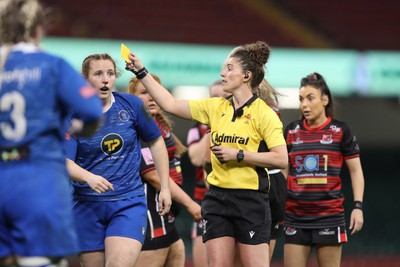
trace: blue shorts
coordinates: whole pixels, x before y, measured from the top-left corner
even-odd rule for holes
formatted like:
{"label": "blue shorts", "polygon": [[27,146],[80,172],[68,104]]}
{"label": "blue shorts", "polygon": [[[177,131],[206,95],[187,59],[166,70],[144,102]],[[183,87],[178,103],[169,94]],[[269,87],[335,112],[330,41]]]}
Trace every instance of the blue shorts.
{"label": "blue shorts", "polygon": [[146,197],[144,193],[142,195],[126,199],[114,201],[79,201],[75,202],[73,209],[77,223],[79,242],[81,252],[85,252],[101,250],[105,249],[104,241],[106,237],[113,236],[117,236],[131,238],[137,240],[143,244],[146,235],[147,217],[146,218],[147,210]]}
{"label": "blue shorts", "polygon": [[72,212],[72,202],[69,184],[69,177],[64,164],[47,162],[31,162],[23,160],[6,163],[0,163],[0,258],[12,254],[23,256],[52,256],[56,257],[76,254],[79,252],[74,218]]}

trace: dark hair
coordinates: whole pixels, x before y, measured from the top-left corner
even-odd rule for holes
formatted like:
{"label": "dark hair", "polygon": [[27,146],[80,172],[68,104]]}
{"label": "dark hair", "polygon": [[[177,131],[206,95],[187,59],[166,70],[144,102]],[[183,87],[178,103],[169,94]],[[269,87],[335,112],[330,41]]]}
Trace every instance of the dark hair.
{"label": "dark hair", "polygon": [[113,64],[116,77],[119,77],[120,75],[121,74],[117,71],[116,64],[113,58],[109,55],[105,53],[103,54],[93,54],[88,56],[83,60],[82,65],[82,72],[83,76],[87,79],[89,75],[90,67],[90,63],[94,60],[108,60],[112,62]]}
{"label": "dark hair", "polygon": [[334,117],[334,105],[333,100],[330,89],[329,88],[323,76],[316,72],[314,72],[301,79],[300,87],[311,86],[321,91],[321,96],[327,95],[328,99],[328,103],[325,107],[325,112],[326,116]]}
{"label": "dark hair", "polygon": [[12,0],[6,1],[2,0],[0,11],[0,33],[1,43],[6,44],[15,44],[22,41],[29,42],[34,35],[37,26],[44,26],[45,22],[45,12],[38,0]]}
{"label": "dark hair", "polygon": [[248,72],[252,72],[252,79],[250,83],[252,89],[257,88],[264,78],[265,72],[265,65],[268,61],[270,54],[270,49],[266,42],[258,41],[255,43],[247,44],[237,47],[231,52],[230,57],[234,57],[239,59],[239,63],[240,63],[243,69],[244,73]]}

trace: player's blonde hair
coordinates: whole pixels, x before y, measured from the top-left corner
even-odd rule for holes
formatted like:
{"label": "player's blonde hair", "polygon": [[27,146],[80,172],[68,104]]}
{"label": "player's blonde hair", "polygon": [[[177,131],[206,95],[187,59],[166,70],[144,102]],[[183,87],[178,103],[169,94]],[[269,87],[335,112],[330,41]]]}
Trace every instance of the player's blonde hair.
{"label": "player's blonde hair", "polygon": [[36,32],[37,26],[44,26],[45,22],[45,11],[37,0],[0,0],[0,39],[2,44],[15,44],[21,42],[31,42]]}
{"label": "player's blonde hair", "polygon": [[12,45],[21,42],[31,42],[36,33],[37,26],[44,26],[45,20],[45,12],[37,0],[0,0],[0,44],[2,45],[0,53],[0,89],[1,91],[2,75],[3,69]]}

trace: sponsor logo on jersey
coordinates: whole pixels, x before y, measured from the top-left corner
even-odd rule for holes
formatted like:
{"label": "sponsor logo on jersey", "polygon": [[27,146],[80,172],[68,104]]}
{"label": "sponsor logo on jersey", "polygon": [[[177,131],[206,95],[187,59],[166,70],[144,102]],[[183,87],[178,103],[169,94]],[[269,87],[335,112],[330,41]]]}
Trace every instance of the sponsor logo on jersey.
{"label": "sponsor logo on jersey", "polygon": [[301,137],[297,137],[295,141],[292,142],[292,144],[297,145],[297,144],[301,144],[304,142],[299,138]]}
{"label": "sponsor logo on jersey", "polygon": [[305,157],[304,162],[304,167],[306,171],[318,171],[319,169],[319,156],[317,155],[309,155]]}
{"label": "sponsor logo on jersey", "polygon": [[307,171],[311,172],[320,170],[319,169],[319,156],[317,155],[307,155],[304,159],[304,161],[302,156],[296,156],[295,158],[295,162],[297,165],[296,171],[299,173],[303,171],[303,168]]}
{"label": "sponsor logo on jersey", "polygon": [[8,83],[17,82],[17,85],[19,89],[25,88],[25,84],[27,84],[38,81],[41,79],[42,70],[37,67],[35,67],[31,69],[29,68],[21,68],[23,69],[17,68],[16,69],[9,71],[3,71],[2,75],[2,79],[4,83]]}
{"label": "sponsor logo on jersey", "polygon": [[11,149],[2,151],[0,149],[0,162],[15,161],[20,160],[22,157],[17,148],[15,148]]}
{"label": "sponsor logo on jersey", "polygon": [[337,133],[341,131],[341,128],[336,126],[337,125],[331,125],[330,128],[333,132]]}
{"label": "sponsor logo on jersey", "polygon": [[250,137],[244,138],[246,137],[239,136],[235,134],[231,135],[227,135],[224,133],[220,135],[219,135],[217,131],[213,131],[211,134],[211,141],[214,146],[217,146],[222,144],[223,143],[234,143],[246,145],[248,144]]}
{"label": "sponsor logo on jersey", "polygon": [[114,133],[110,133],[103,138],[101,142],[101,148],[104,153],[108,155],[112,155],[117,153],[120,152],[123,146],[124,142],[122,138],[119,134]]}

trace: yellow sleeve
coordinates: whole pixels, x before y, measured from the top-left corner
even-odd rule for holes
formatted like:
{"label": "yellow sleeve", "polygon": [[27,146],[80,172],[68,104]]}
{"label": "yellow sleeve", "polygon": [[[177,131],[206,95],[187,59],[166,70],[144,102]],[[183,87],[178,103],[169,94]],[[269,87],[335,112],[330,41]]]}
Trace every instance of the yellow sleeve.
{"label": "yellow sleeve", "polygon": [[217,106],[225,100],[224,98],[220,98],[214,97],[216,98],[210,98],[199,100],[190,100],[189,102],[192,119],[200,122],[204,124],[210,125],[211,123],[211,118]]}
{"label": "yellow sleeve", "polygon": [[268,109],[268,110],[269,111],[264,113],[264,117],[262,121],[267,122],[265,123],[261,123],[260,126],[261,132],[263,133],[264,139],[269,149],[273,147],[279,146],[282,145],[286,145],[286,144],[283,133],[283,125],[277,114],[272,109]]}

